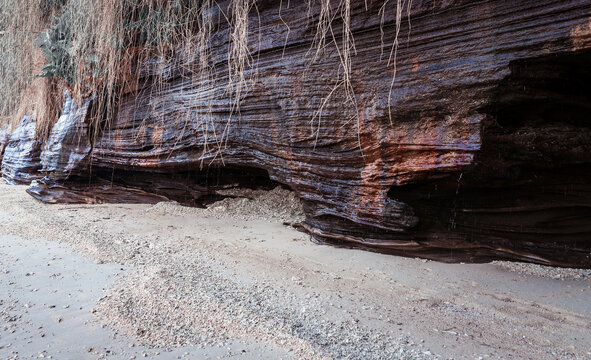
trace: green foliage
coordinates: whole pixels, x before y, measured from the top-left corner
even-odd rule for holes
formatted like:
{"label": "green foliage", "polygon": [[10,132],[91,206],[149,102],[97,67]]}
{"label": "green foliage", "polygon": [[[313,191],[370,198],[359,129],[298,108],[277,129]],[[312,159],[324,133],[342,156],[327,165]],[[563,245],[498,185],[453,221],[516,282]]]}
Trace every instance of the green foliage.
{"label": "green foliage", "polygon": [[70,35],[70,26],[64,17],[58,17],[54,25],[40,34],[36,41],[36,45],[40,47],[48,63],[42,67],[42,72],[37,76],[44,77],[57,77],[63,79],[70,84],[74,83],[74,68],[70,54],[70,50],[72,46],[72,39]]}
{"label": "green foliage", "polygon": [[[99,66],[99,57],[94,53],[90,52],[84,55],[84,59],[77,59],[75,38],[72,35],[72,26],[71,19],[66,12],[55,19],[54,25],[42,32],[36,39],[35,44],[40,48],[48,63],[41,70],[39,77],[58,78],[62,79],[73,87],[85,79],[91,78],[95,78],[101,75],[102,71]],[[77,62],[84,62],[84,68],[81,74],[77,66]],[[83,85],[86,87],[91,86],[90,82],[86,81]]]}

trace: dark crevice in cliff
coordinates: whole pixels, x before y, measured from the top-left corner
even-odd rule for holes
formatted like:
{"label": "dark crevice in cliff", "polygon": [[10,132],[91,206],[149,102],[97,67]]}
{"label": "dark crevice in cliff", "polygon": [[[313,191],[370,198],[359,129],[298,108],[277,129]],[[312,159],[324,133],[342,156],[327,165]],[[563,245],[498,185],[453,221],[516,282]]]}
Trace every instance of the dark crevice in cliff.
{"label": "dark crevice in cliff", "polygon": [[254,189],[265,189],[269,190],[279,185],[277,182],[270,180],[267,170],[251,167],[226,166],[228,167],[206,167],[202,170],[185,170],[162,172],[155,172],[109,169],[101,169],[95,172],[94,176],[100,179],[108,180],[117,185],[132,188],[138,188],[150,193],[165,197],[185,205],[201,207],[224,198],[215,191],[236,187],[242,187]]}
{"label": "dark crevice in cliff", "polygon": [[589,115],[591,108],[591,70],[588,65],[591,61],[591,51],[582,51],[570,54],[545,56],[539,58],[515,61],[510,64],[511,74],[501,83],[489,107],[483,110],[489,115],[483,124],[482,135],[482,148],[475,160],[475,168],[471,171],[483,181],[494,180],[498,183],[510,185],[527,183],[531,184],[548,185],[558,183],[586,183],[588,172],[585,165],[591,164],[591,119]]}
{"label": "dark crevice in cliff", "polygon": [[[490,106],[483,110],[488,114],[482,129],[482,147],[469,171],[452,173],[441,179],[403,186],[392,186],[388,197],[408,203],[415,211],[421,223],[413,230],[417,239],[425,238],[427,234],[437,234],[441,242],[450,239],[449,247],[453,248],[453,241],[459,237],[463,246],[492,247],[510,257],[514,254],[542,263],[557,264],[549,259],[571,261],[583,267],[589,260],[589,243],[591,236],[591,170],[591,122],[588,114],[591,109],[591,72],[587,64],[591,63],[591,51],[561,56],[551,56],[514,62],[511,66],[511,75],[502,82]],[[528,254],[535,247],[536,255]]]}
{"label": "dark crevice in cliff", "polygon": [[591,58],[591,51],[586,50],[567,54],[555,54],[533,59],[528,59],[515,61],[510,64],[511,75],[501,83],[495,100],[487,110],[495,116],[500,126],[511,128],[522,127],[526,121],[531,123],[540,122],[562,123],[573,126],[591,126],[591,119],[587,116],[591,108]]}
{"label": "dark crevice in cliff", "polygon": [[219,194],[215,191],[238,187],[269,190],[282,185],[270,179],[268,172],[262,169],[247,167],[227,166],[229,167],[214,167],[191,171],[187,170],[150,172],[116,169],[94,168],[90,177],[78,177],[72,176],[65,182],[45,178],[34,183],[27,191],[34,197],[45,202],[86,203],[153,203],[161,201],[172,200],[188,206],[202,207],[229,196]]}

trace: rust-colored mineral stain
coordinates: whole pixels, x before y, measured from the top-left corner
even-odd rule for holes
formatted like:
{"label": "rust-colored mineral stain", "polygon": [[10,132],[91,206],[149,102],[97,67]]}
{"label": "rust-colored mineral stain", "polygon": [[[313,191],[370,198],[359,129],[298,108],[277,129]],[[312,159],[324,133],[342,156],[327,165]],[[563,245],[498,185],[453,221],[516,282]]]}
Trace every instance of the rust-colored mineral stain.
{"label": "rust-colored mineral stain", "polygon": [[573,28],[570,35],[573,47],[572,50],[574,51],[583,50],[589,47],[591,42],[591,11],[586,22],[575,26]]}
{"label": "rust-colored mineral stain", "polygon": [[418,72],[419,70],[419,57],[417,56],[415,56],[413,60],[412,71],[414,72]]}
{"label": "rust-colored mineral stain", "polygon": [[155,125],[155,126],[152,133],[152,142],[156,148],[160,149],[162,147],[163,143],[162,138],[163,140],[163,135],[165,130],[163,125]]}

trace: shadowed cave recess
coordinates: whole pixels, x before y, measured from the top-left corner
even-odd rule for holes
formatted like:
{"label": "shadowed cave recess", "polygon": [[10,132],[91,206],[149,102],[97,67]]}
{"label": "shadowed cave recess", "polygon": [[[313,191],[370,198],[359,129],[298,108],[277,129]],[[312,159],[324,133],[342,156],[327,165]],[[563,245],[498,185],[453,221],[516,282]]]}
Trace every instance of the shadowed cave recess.
{"label": "shadowed cave recess", "polygon": [[86,177],[70,177],[65,181],[56,181],[50,177],[45,177],[36,181],[27,191],[35,198],[48,203],[156,203],[162,201],[175,201],[183,205],[204,208],[210,204],[231,196],[218,194],[217,191],[235,188],[245,188],[259,190],[269,190],[283,185],[270,179],[266,170],[254,168],[230,166],[226,167],[214,167],[191,171],[182,169],[154,172],[101,168],[95,169]]}
{"label": "shadowed cave recess", "polygon": [[[418,239],[433,234],[452,247],[456,244],[460,248],[472,245],[476,248],[469,250],[476,257],[483,248],[493,259],[496,251],[502,257],[517,258],[530,257],[531,261],[549,264],[574,261],[583,266],[589,266],[589,246],[591,235],[591,128],[591,73],[588,66],[591,62],[591,52],[585,52],[517,61],[510,63],[511,75],[503,80],[488,106],[481,111],[487,115],[482,130],[482,147],[469,171],[450,174],[443,178],[422,183],[391,187],[388,195],[411,205],[420,221],[413,231]],[[452,250],[448,251],[450,261],[459,255]]]}

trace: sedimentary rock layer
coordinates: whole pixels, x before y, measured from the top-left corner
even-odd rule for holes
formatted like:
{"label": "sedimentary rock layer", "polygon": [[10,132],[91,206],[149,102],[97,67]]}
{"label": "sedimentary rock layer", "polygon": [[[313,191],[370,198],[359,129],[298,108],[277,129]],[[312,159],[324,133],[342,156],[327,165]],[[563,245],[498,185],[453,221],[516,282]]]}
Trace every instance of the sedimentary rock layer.
{"label": "sedimentary rock layer", "polygon": [[[124,95],[118,115],[104,127],[89,155],[95,172],[173,198],[194,199],[210,193],[211,172],[223,172],[225,167],[250,173],[263,168],[271,179],[291,187],[304,202],[307,219],[302,226],[318,240],[400,254],[454,261],[480,261],[495,258],[509,258],[556,265],[591,267],[591,192],[589,172],[591,131],[588,117],[591,101],[589,64],[591,43],[591,4],[587,1],[415,1],[403,10],[401,28],[397,28],[392,7],[381,14],[382,1],[351,1],[351,30],[356,46],[351,58],[351,93],[343,84],[343,33],[337,16],[324,48],[317,53],[313,47],[320,11],[318,2],[293,2],[279,10],[280,2],[260,1],[250,14],[250,46],[252,67],[245,69],[245,88],[228,88],[229,29],[220,11],[228,12],[226,1],[212,16],[219,18],[209,60],[211,73],[201,69],[194,51],[179,51],[176,62],[147,64],[136,91]],[[243,93],[238,109],[233,95],[238,89]],[[399,47],[392,49],[397,31]],[[333,2],[333,13],[338,14],[337,2]]]}

